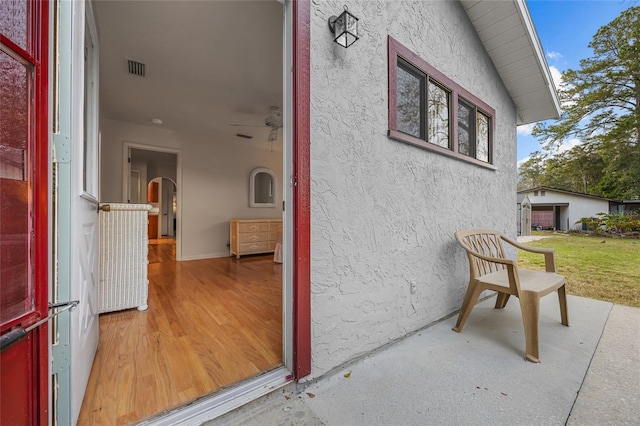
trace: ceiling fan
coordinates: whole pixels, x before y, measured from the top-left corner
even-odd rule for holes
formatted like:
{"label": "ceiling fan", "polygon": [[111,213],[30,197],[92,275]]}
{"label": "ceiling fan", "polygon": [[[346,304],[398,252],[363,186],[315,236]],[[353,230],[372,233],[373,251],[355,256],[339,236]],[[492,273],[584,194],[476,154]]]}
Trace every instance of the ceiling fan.
{"label": "ceiling fan", "polygon": [[271,131],[267,139],[269,142],[273,142],[277,140],[278,131],[283,125],[282,112],[279,106],[271,106],[271,110],[270,115],[266,116],[264,121],[264,125],[244,124],[230,124],[230,126],[243,127],[270,127]]}

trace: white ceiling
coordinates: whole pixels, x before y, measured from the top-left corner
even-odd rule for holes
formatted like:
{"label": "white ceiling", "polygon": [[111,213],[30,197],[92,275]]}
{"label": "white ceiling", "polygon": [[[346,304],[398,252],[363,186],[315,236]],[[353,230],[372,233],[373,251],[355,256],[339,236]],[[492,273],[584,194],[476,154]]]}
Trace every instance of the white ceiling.
{"label": "white ceiling", "polygon": [[[275,0],[235,1],[125,1],[100,0],[92,2],[98,27],[100,51],[100,99],[103,117],[148,126],[156,126],[150,122],[155,117],[163,121],[162,128],[182,132],[210,136],[212,141],[230,141],[249,144],[266,144],[270,129],[266,127],[231,127],[231,123],[263,125],[272,105],[282,106],[282,28],[283,16],[282,5]],[[130,75],[127,68],[127,59],[132,59],[146,64],[146,78]],[[234,137],[239,132],[255,136],[251,141]],[[280,131],[278,145],[282,140]]]}
{"label": "white ceiling", "polygon": [[[98,29],[100,48],[100,92],[103,117],[154,127],[150,120],[157,117],[163,121],[161,128],[208,136],[213,141],[268,146],[267,139],[270,129],[266,127],[234,127],[229,124],[238,123],[262,126],[272,104],[282,107],[282,43],[283,15],[282,6],[277,0],[135,1],[93,0]],[[519,125],[557,116],[559,104],[542,50],[523,0],[501,2],[472,0],[461,0],[516,105]],[[148,73],[144,78],[127,74],[127,58],[146,63]],[[253,135],[253,140],[236,138],[235,133]],[[281,150],[282,131],[274,148]]]}

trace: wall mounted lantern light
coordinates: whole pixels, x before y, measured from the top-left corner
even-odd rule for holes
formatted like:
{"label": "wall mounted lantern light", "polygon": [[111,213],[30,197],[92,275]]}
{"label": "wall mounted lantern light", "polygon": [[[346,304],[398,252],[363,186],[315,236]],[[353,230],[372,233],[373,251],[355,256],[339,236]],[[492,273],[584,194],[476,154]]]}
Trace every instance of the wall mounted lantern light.
{"label": "wall mounted lantern light", "polygon": [[358,32],[358,18],[351,14],[348,10],[347,6],[345,4],[344,11],[338,17],[334,16],[330,17],[328,22],[330,30],[335,36],[334,41],[345,48],[347,48],[352,44],[359,39]]}

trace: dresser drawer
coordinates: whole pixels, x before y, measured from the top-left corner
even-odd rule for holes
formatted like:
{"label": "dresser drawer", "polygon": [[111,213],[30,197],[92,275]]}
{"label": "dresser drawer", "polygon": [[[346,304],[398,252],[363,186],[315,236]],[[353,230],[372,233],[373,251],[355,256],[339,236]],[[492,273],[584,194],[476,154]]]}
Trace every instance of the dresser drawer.
{"label": "dresser drawer", "polygon": [[282,219],[234,219],[230,221],[230,234],[229,243],[231,255],[235,255],[237,259],[246,254],[257,254],[273,252],[277,243],[280,243],[282,239]]}
{"label": "dresser drawer", "polygon": [[239,223],[239,233],[258,232],[265,232],[269,230],[268,226],[269,226],[268,222],[251,222],[247,223]]}
{"label": "dresser drawer", "polygon": [[261,242],[243,243],[239,244],[240,253],[244,254],[257,253],[266,252],[268,249],[268,243],[265,241]]}
{"label": "dresser drawer", "polygon": [[239,243],[242,244],[242,243],[255,242],[267,241],[268,237],[267,239],[268,233],[266,232],[241,232],[239,235]]}
{"label": "dresser drawer", "polygon": [[269,225],[269,232],[282,232],[283,227],[282,225],[282,221],[279,221],[275,222],[270,222]]}
{"label": "dresser drawer", "polygon": [[282,237],[282,233],[280,232],[269,232],[268,239],[271,242],[281,242]]}

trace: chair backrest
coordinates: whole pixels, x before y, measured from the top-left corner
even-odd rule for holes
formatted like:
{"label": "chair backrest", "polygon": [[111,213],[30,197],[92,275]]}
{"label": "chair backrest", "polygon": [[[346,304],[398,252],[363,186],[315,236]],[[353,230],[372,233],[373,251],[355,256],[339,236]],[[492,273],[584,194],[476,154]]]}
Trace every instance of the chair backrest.
{"label": "chair backrest", "polygon": [[470,229],[456,232],[455,236],[458,241],[466,250],[469,260],[472,278],[499,271],[506,268],[505,265],[487,261],[483,259],[473,256],[474,253],[490,257],[505,259],[506,258],[502,242],[502,233],[498,231],[489,229]]}

